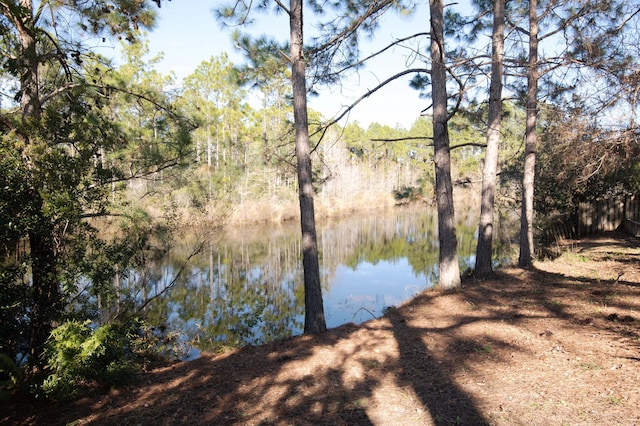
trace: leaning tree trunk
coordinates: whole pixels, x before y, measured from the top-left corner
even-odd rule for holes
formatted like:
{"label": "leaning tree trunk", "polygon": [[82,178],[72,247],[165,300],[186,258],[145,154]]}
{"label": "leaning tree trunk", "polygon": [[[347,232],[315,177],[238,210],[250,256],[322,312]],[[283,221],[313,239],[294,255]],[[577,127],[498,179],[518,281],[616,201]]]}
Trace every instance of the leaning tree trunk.
{"label": "leaning tree trunk", "polygon": [[537,0],[530,0],[529,7],[530,31],[528,68],[528,86],[526,110],[525,151],[522,187],[522,192],[520,242],[520,249],[518,265],[525,268],[531,266],[534,249],[533,234],[534,204],[534,188],[536,153],[537,137],[536,133],[537,119],[537,93],[539,76],[537,63],[538,49],[538,35]]}
{"label": "leaning tree trunk", "polygon": [[296,154],[297,158],[297,169],[301,222],[305,299],[305,316],[304,333],[319,333],[326,330],[326,323],[324,313],[320,277],[314,210],[314,193],[312,183],[312,174],[308,126],[305,72],[305,65],[303,53],[303,0],[290,0],[290,23],[292,74]]}
{"label": "leaning tree trunk", "polygon": [[436,185],[436,199],[438,215],[439,255],[439,275],[438,286],[445,290],[461,287],[457,250],[457,245],[451,176],[451,167],[450,148],[448,132],[448,121],[444,43],[443,18],[444,6],[442,0],[430,0],[431,32],[431,48],[432,68],[431,73],[432,83],[434,154]]}
{"label": "leaning tree trunk", "polygon": [[481,207],[476,255],[475,272],[476,276],[480,277],[492,274],[492,246],[494,226],[494,203],[499,150],[502,104],[502,78],[504,47],[504,0],[494,0],[494,12],[492,46],[492,67],[489,104],[487,137],[486,138],[487,146],[485,152],[481,199]]}

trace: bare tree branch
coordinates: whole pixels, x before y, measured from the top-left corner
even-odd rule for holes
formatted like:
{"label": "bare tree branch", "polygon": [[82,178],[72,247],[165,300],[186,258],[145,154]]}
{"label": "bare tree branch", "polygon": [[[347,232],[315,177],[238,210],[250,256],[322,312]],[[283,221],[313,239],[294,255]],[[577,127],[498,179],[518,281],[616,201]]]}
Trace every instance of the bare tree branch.
{"label": "bare tree branch", "polygon": [[335,71],[333,74],[340,74],[349,69],[355,68],[380,55],[388,50],[405,42],[411,39],[423,36],[429,37],[429,32],[420,32],[394,41],[385,47],[354,63]]}
{"label": "bare tree branch", "polygon": [[274,0],[277,5],[286,13],[290,16],[291,14],[289,9],[279,0]]}
{"label": "bare tree branch", "polygon": [[371,141],[378,142],[398,142],[402,141],[421,140],[433,140],[433,137],[419,136],[408,136],[410,137],[392,138],[372,138]]}
{"label": "bare tree branch", "polygon": [[343,118],[361,102],[388,84],[405,75],[415,73],[425,73],[430,71],[425,68],[411,68],[398,73],[388,78],[372,89],[369,90],[344,109],[344,111],[312,133],[312,136],[321,133],[320,141],[323,139],[326,132],[330,127],[338,123]]}
{"label": "bare tree branch", "polygon": [[372,16],[380,12],[386,8],[394,4],[395,0],[379,0],[372,3],[365,13],[361,15],[348,26],[333,37],[320,45],[310,50],[312,54],[329,49],[330,47],[340,43],[345,39],[351,35],[365,22]]}

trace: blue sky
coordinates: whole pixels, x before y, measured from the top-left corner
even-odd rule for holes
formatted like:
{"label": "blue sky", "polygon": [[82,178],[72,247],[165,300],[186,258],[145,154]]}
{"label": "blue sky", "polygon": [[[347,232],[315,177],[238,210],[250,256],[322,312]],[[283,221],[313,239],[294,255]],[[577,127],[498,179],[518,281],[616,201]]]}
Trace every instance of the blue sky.
{"label": "blue sky", "polygon": [[[229,40],[231,31],[222,29],[211,11],[221,1],[217,0],[173,0],[162,5],[157,26],[149,35],[151,53],[164,52],[164,58],[157,68],[164,73],[173,71],[180,80],[194,70],[199,63],[223,52],[227,52],[234,63],[242,63],[242,57],[233,51]],[[408,88],[408,77],[392,84],[360,104],[350,115],[350,121],[357,121],[365,128],[372,122],[394,126],[398,124],[408,128],[418,118],[420,113],[427,105],[428,101],[420,98],[415,90]],[[397,47],[390,57],[378,61],[351,78],[340,87],[324,90],[318,98],[311,98],[309,106],[329,118],[338,113],[343,105],[347,105],[383,80],[404,67],[406,51]],[[428,10],[417,10],[408,18],[391,13],[384,17],[382,29],[368,47],[383,46],[393,39],[405,36],[411,32],[426,31],[428,27]],[[288,37],[288,21],[285,15],[262,18],[255,27],[255,33]],[[423,41],[422,50],[428,47]]]}

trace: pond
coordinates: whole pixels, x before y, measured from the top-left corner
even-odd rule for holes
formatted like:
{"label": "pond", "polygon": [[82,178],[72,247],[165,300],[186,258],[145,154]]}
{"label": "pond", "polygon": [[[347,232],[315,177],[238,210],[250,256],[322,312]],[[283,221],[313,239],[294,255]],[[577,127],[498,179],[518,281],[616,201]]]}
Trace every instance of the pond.
{"label": "pond", "polygon": [[[147,314],[153,322],[165,323],[170,331],[180,333],[183,339],[199,349],[211,351],[240,345],[257,344],[302,333],[304,321],[304,300],[299,225],[295,223],[231,229],[210,239],[195,235],[187,236],[154,273],[157,291],[162,294],[147,307]],[[396,306],[436,283],[438,252],[436,211],[421,205],[417,207],[403,207],[372,213],[355,214],[343,219],[320,222],[317,227],[322,286],[327,326],[331,328],[350,322],[359,323],[382,315],[386,307]],[[474,265],[477,213],[472,208],[458,217],[457,232],[461,270]],[[192,257],[194,246],[202,248]],[[158,290],[169,286],[169,291]],[[181,267],[184,273],[176,274]]]}

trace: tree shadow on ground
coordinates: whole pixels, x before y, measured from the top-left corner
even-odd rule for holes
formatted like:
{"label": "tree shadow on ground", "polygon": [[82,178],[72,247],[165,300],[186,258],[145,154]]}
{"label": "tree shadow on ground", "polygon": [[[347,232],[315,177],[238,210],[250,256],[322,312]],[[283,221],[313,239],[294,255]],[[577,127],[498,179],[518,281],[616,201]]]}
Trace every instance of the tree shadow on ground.
{"label": "tree shadow on ground", "polygon": [[[472,397],[462,390],[449,374],[450,366],[442,360],[438,360],[431,355],[429,350],[420,338],[421,330],[410,326],[405,318],[397,317],[392,320],[394,333],[400,349],[400,357],[399,362],[402,367],[399,377],[400,381],[415,391],[424,407],[428,410],[435,424],[483,425],[489,422],[478,408]],[[457,346],[476,348],[473,344],[466,343],[459,341]]]}
{"label": "tree shadow on ground", "polygon": [[[255,347],[247,347],[221,355],[205,354],[197,360],[177,364],[142,375],[135,386],[113,390],[106,395],[57,406],[35,403],[0,407],[0,421],[9,424],[134,424],[298,425],[449,424],[475,425],[496,423],[492,411],[495,395],[483,393],[477,381],[486,377],[487,371],[498,371],[511,366],[512,358],[534,363],[564,342],[553,339],[568,330],[577,335],[596,335],[624,342],[627,348],[638,348],[640,340],[637,327],[639,319],[623,312],[640,311],[637,280],[606,282],[579,273],[574,276],[537,270],[527,271],[499,272],[487,282],[466,281],[463,291],[451,293],[432,291],[424,293],[402,307],[390,309],[385,317],[358,326],[349,324],[316,336],[302,336]],[[626,351],[619,356],[637,362],[637,352]],[[571,367],[563,356],[562,369]],[[514,391],[529,391],[515,387]]]}
{"label": "tree shadow on ground", "polygon": [[[139,386],[112,391],[103,397],[83,400],[48,412],[33,413],[27,423],[67,424],[82,419],[82,424],[189,424],[250,425],[290,424],[301,425],[332,425],[415,424],[486,424],[485,420],[471,397],[457,387],[448,376],[448,364],[441,365],[415,335],[421,331],[410,327],[398,316],[391,321],[385,318],[369,322],[363,326],[347,325],[318,336],[305,336],[258,347],[247,347],[226,355],[217,356],[205,355],[197,360],[172,366],[142,377]],[[458,341],[456,345],[473,347],[473,343]]]}

